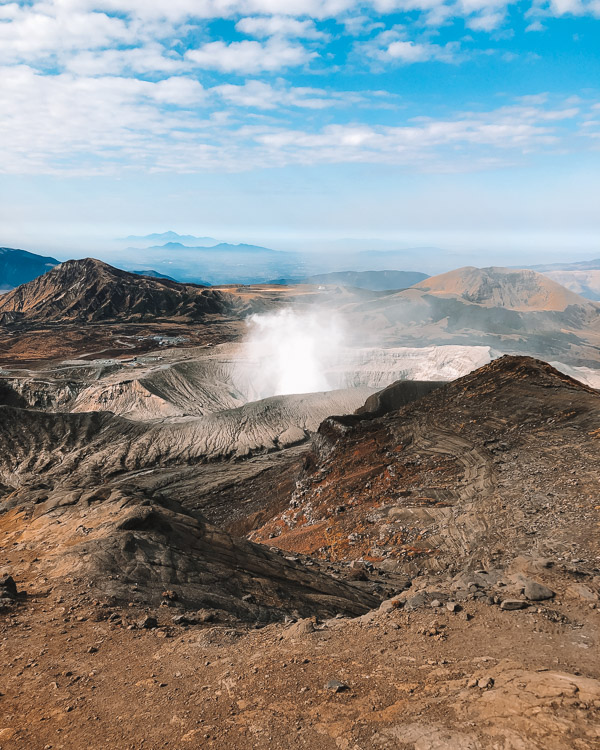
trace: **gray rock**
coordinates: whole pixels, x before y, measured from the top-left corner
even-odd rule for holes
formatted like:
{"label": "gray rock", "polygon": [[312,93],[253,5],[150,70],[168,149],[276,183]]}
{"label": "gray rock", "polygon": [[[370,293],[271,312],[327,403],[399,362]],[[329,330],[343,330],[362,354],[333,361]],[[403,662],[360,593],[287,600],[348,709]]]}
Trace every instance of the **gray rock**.
{"label": "gray rock", "polygon": [[140,620],[137,624],[139,629],[152,629],[157,627],[158,623],[156,618],[152,616],[146,616]]}
{"label": "gray rock", "polygon": [[523,591],[525,597],[531,601],[541,601],[553,598],[556,593],[546,586],[530,579],[525,584]]}
{"label": "gray rock", "polygon": [[6,575],[1,577],[0,578],[0,595],[4,598],[13,599],[17,599],[17,587],[15,582],[11,575]]}
{"label": "gray rock", "polygon": [[349,689],[347,685],[340,681],[335,679],[332,679],[326,683],[325,688],[334,692],[337,693],[345,691]]}
{"label": "gray rock", "polygon": [[523,600],[510,599],[506,599],[500,604],[500,609],[507,611],[518,610],[526,608],[529,606],[527,601]]}

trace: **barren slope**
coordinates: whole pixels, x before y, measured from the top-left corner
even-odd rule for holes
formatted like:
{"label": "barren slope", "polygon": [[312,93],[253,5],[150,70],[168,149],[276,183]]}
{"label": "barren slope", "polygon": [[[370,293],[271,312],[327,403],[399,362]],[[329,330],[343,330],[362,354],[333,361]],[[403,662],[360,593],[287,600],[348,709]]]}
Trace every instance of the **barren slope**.
{"label": "barren slope", "polygon": [[189,321],[200,320],[209,315],[225,315],[235,313],[238,308],[234,299],[222,292],[189,284],[180,284],[166,279],[141,276],[114,268],[100,261],[89,259],[69,261],[0,297],[0,322],[14,322],[41,325],[52,322],[64,325],[72,322],[170,320]]}
{"label": "barren slope", "polygon": [[[531,358],[505,357],[447,385],[399,383],[371,399],[360,414],[326,419],[288,510],[258,532],[269,547],[242,541],[206,522],[193,506],[193,484],[199,483],[198,499],[212,487],[211,503],[243,527],[244,501],[258,497],[268,509],[272,488],[291,491],[295,483],[288,473],[302,458],[304,449],[292,448],[293,462],[267,465],[264,454],[230,464],[224,461],[197,466],[192,453],[151,453],[160,433],[147,442],[149,426],[105,414],[50,414],[6,406],[0,410],[2,476],[0,574],[11,573],[21,594],[14,596],[11,582],[0,578],[1,707],[0,740],[6,750],[48,746],[159,750],[165,746],[237,750],[490,750],[595,750],[600,740],[598,508],[599,394]],[[137,447],[134,456],[117,445],[118,439]],[[146,469],[126,473],[134,457]],[[266,404],[256,418],[264,425]],[[187,495],[185,507],[173,497]]]}
{"label": "barren slope", "polygon": [[276,533],[276,544],[284,549],[349,560],[362,557],[387,563],[412,574],[424,571],[437,572],[498,565],[519,553],[535,551],[540,555],[562,554],[574,544],[582,556],[593,560],[600,552],[600,543],[593,526],[599,519],[596,497],[600,487],[595,467],[600,456],[600,394],[531,358],[504,357],[401,408],[376,419],[343,417],[327,419],[321,426],[313,454],[307,461],[305,475],[286,512],[252,536],[260,541]]}
{"label": "barren slope", "polygon": [[464,267],[426,279],[414,286],[435,295],[456,295],[472,303],[493,307],[499,307],[520,311],[548,310],[563,311],[570,305],[582,305],[582,300],[579,296],[543,275],[532,270],[515,270],[498,267],[480,268]]}

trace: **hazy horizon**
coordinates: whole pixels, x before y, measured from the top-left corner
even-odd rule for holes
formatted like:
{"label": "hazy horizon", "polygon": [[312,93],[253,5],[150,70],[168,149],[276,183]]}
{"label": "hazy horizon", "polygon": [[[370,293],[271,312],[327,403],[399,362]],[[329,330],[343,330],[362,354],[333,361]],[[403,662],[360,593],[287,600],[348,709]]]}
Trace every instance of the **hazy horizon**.
{"label": "hazy horizon", "polygon": [[110,254],[111,238],[171,230],[286,250],[336,254],[357,248],[351,242],[383,243],[384,249],[442,248],[415,259],[414,269],[441,270],[465,262],[484,265],[585,259],[600,255],[600,59],[597,54],[599,5],[591,0],[514,3],[509,0],[419,0],[409,4],[396,0],[189,0],[167,3],[124,0],[22,0],[0,5],[0,102],[2,106],[0,166],[0,244],[67,257]]}

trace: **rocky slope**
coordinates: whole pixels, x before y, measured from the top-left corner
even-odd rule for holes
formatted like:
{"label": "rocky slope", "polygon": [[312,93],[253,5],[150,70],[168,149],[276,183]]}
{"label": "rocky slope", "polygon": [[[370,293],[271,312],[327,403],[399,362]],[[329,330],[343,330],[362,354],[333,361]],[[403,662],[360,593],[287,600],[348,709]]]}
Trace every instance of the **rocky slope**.
{"label": "rocky slope", "polygon": [[504,357],[395,411],[373,419],[330,418],[321,425],[313,454],[307,458],[304,477],[286,511],[252,536],[260,541],[275,535],[270,541],[287,550],[315,554],[334,559],[364,559],[386,561],[386,565],[413,575],[425,572],[456,574],[460,569],[495,568],[519,554],[562,555],[575,546],[580,557],[595,561],[600,547],[593,525],[599,518],[594,498],[600,488],[593,468],[599,457],[600,394],[538,361],[520,357]]}
{"label": "rocky slope", "polygon": [[0,406],[0,449],[6,450],[0,461],[0,481],[17,489],[34,481],[43,472],[47,481],[63,479],[73,486],[87,486],[121,473],[247,456],[288,447],[305,441],[309,435],[330,412],[352,413],[370,393],[370,388],[302,396],[276,397],[196,418],[173,418],[155,422],[131,421],[102,411],[74,414],[47,413]]}
{"label": "rocky slope", "polygon": [[[291,505],[259,529],[268,545],[246,542],[207,522],[191,502],[179,503],[169,491],[169,480],[196,483],[198,496],[211,481],[223,519],[256,510],[247,500],[257,497],[265,510],[276,485],[289,470],[283,463],[266,468],[263,454],[243,461],[190,465],[157,466],[110,477],[110,440],[93,476],[71,471],[68,454],[78,443],[89,447],[80,464],[95,460],[94,435],[118,418],[103,414],[55,415],[4,406],[0,422],[8,437],[0,452],[4,468],[0,520],[0,640],[2,652],[0,741],[7,750],[34,747],[188,747],[275,750],[424,750],[595,750],[600,740],[600,670],[597,608],[600,603],[598,474],[600,395],[536,360],[507,356],[447,385],[400,383],[371,398],[359,415],[325,419],[312,452],[290,448],[304,464]],[[45,455],[28,435],[28,420],[44,426],[57,455]],[[118,430],[135,436],[145,425],[121,419]]]}
{"label": "rocky slope", "polygon": [[51,323],[95,322],[171,320],[185,322],[201,320],[210,315],[231,315],[239,311],[236,301],[225,293],[191,284],[180,284],[166,279],[141,276],[114,268],[94,259],[67,261],[42,276],[0,297],[0,322],[15,322],[39,325]]}
{"label": "rocky slope", "polygon": [[15,537],[23,547],[39,550],[38,559],[31,562],[31,572],[40,572],[55,585],[65,585],[65,578],[85,581],[87,587],[117,603],[157,607],[165,600],[177,611],[210,610],[212,619],[264,622],[280,620],[286,615],[334,615],[340,612],[363,613],[379,602],[377,597],[311,569],[264,547],[234,538],[170,501],[126,490],[113,490],[100,486],[93,489],[75,488],[69,491],[60,487],[45,493],[36,493],[0,518],[0,526],[5,540],[12,538],[11,530],[21,525],[22,529]]}

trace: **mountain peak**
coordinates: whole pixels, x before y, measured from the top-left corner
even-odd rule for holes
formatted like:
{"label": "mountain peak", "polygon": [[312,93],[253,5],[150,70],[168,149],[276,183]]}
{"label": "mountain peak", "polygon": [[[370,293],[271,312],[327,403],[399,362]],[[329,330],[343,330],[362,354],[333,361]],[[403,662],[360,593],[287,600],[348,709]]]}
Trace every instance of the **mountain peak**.
{"label": "mountain peak", "polygon": [[572,305],[587,305],[588,301],[541,274],[529,269],[518,270],[498,267],[477,268],[469,265],[425,280],[414,286],[430,294],[441,296],[457,295],[470,302],[490,307],[502,307],[519,311],[561,311]]}
{"label": "mountain peak", "polygon": [[230,295],[193,284],[181,284],[167,279],[142,276],[115,268],[93,257],[79,260],[71,260],[61,264],[42,276],[18,287],[0,298],[0,316],[8,314],[8,318],[34,324],[52,322],[90,322],[116,320],[129,322],[145,320],[178,320],[182,322],[201,319],[207,314],[225,314],[234,310],[236,303]]}

